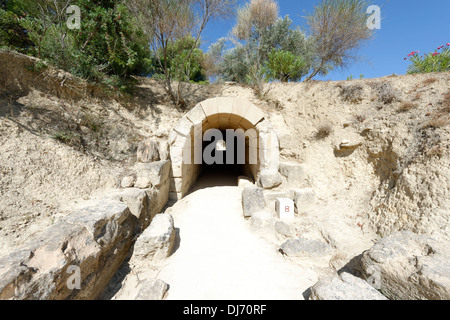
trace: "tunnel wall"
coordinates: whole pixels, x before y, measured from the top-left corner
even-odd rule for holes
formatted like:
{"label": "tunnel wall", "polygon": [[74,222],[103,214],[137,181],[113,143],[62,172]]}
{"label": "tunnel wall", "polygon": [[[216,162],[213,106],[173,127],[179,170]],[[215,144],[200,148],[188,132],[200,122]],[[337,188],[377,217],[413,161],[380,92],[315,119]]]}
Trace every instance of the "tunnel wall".
{"label": "tunnel wall", "polygon": [[181,118],[170,134],[169,139],[171,160],[172,164],[171,173],[170,200],[180,200],[186,195],[201,172],[202,165],[195,161],[195,136],[204,133],[210,129],[225,130],[230,129],[246,131],[253,128],[257,135],[246,140],[246,150],[251,145],[257,147],[257,164],[249,164],[249,155],[246,151],[246,163],[244,167],[245,174],[257,180],[261,171],[278,172],[279,168],[279,143],[278,138],[266,116],[260,109],[245,99],[230,97],[221,97],[206,100],[202,102]]}

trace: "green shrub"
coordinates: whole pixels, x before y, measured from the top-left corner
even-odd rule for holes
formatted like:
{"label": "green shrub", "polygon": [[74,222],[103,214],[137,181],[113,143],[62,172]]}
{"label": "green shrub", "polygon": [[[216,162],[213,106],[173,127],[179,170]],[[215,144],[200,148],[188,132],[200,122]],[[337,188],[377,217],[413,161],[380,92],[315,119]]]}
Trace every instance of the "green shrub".
{"label": "green shrub", "polygon": [[46,62],[42,60],[37,60],[35,63],[27,67],[28,70],[32,72],[38,73],[42,73],[44,70],[48,69],[48,66]]}
{"label": "green shrub", "polygon": [[57,131],[51,135],[51,139],[52,138],[62,143],[69,145],[73,143],[74,141],[78,136],[79,135],[70,131]]}
{"label": "green shrub", "polygon": [[[38,57],[57,67],[93,82],[103,83],[117,87],[122,92],[130,91],[133,84],[130,80],[132,75],[149,75],[152,62],[147,38],[140,29],[136,27],[135,20],[121,0],[73,0],[70,4],[77,5],[81,8],[82,20],[82,29],[69,30],[66,24],[67,17],[65,8],[68,2],[40,0],[10,0],[0,11],[0,46],[6,48],[15,50]],[[31,71],[40,71],[42,66],[36,65],[31,67]]]}
{"label": "green shrub", "polygon": [[161,65],[160,65],[155,57],[153,64],[155,66],[154,71],[154,78],[160,79],[164,79],[164,74],[163,69],[161,66],[167,64],[169,72],[173,80],[180,81],[198,83],[205,83],[207,80],[207,72],[205,68],[205,61],[206,57],[204,53],[200,48],[200,42],[196,44],[194,38],[190,36],[178,40],[174,43],[168,45],[167,50],[169,53],[166,59],[164,58],[162,53],[159,53],[161,61]]}
{"label": "green shrub", "polygon": [[18,51],[22,53],[26,53],[35,45],[30,39],[24,28],[20,25],[19,21],[19,17],[13,12],[0,9],[0,47],[7,49],[12,49]]}
{"label": "green shrub", "polygon": [[270,80],[278,80],[282,82],[296,81],[300,81],[302,77],[306,75],[308,71],[307,65],[304,58],[300,56],[295,56],[292,52],[281,50],[277,50],[273,49],[269,55],[267,63],[268,74]]}

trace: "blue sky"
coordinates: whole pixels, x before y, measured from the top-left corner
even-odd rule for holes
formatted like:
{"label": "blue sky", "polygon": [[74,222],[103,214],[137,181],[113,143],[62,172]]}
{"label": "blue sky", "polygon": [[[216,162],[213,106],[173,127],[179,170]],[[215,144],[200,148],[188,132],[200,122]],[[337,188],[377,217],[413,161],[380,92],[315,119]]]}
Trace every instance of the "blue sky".
{"label": "blue sky", "polygon": [[[421,54],[435,51],[437,47],[450,42],[450,0],[444,0],[369,0],[370,3],[381,7],[382,22],[381,30],[376,30],[374,38],[358,51],[358,55],[363,59],[343,70],[335,70],[325,77],[318,77],[317,80],[344,80],[351,75],[357,79],[362,73],[365,78],[375,78],[395,74],[405,74],[409,63],[403,59],[411,52],[419,50]],[[303,17],[312,12],[319,0],[278,0],[281,16],[289,15],[296,25],[301,26],[305,31],[307,27]],[[226,21],[214,22],[208,25],[203,35],[204,42],[201,48],[205,50],[219,38],[226,36],[235,23],[234,18]],[[242,5],[248,1],[237,0]]]}

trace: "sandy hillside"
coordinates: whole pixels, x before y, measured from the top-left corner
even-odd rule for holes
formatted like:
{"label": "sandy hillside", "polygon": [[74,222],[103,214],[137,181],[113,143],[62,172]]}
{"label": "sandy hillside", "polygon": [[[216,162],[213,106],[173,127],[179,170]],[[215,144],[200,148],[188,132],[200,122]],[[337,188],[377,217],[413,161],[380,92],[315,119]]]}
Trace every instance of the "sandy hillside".
{"label": "sandy hillside", "polygon": [[[30,70],[36,59],[6,51],[0,51],[0,153],[0,251],[0,256],[4,256],[25,242],[32,236],[50,226],[62,215],[66,214],[74,204],[88,198],[93,194],[117,187],[130,166],[135,165],[137,144],[147,137],[165,138],[183,112],[168,105],[163,98],[163,91],[152,80],[140,79],[134,96],[125,95],[119,96],[103,88],[98,88],[59,70],[50,68],[40,72]],[[215,88],[194,87],[193,101],[202,100],[205,93]]]}
{"label": "sandy hillside", "polygon": [[[250,89],[238,87],[224,88],[223,95],[247,97],[267,112],[272,123],[279,135],[283,158],[304,163],[308,170],[309,180],[305,187],[312,187],[318,194],[321,201],[310,214],[317,214],[318,222],[324,228],[340,233],[343,222],[352,228],[355,226],[372,229],[384,237],[398,230],[408,230],[448,238],[450,231],[450,73],[435,74],[396,76],[374,79],[334,82],[314,82],[306,84],[270,84],[266,86],[267,96],[264,100],[256,99]],[[341,152],[337,150],[344,139],[359,147],[353,151]]]}
{"label": "sandy hillside", "polygon": [[[450,134],[449,117],[450,73],[404,76],[341,82],[314,82],[307,84],[268,84],[265,99],[258,99],[251,88],[236,86],[189,86],[190,107],[207,98],[217,96],[236,96],[248,98],[266,112],[279,136],[283,159],[303,162],[309,172],[306,187],[312,187],[318,195],[318,205],[308,213],[308,221],[314,221],[314,226],[305,225],[304,232],[316,231],[329,238],[340,238],[348,230],[348,234],[377,232],[382,237],[402,228],[445,238],[450,232]],[[142,78],[134,95],[125,97],[105,92],[67,74],[50,68],[39,74],[26,68],[35,60],[21,55],[0,51],[0,195],[0,256],[10,252],[33,234],[52,224],[59,215],[64,214],[73,202],[89,197],[92,193],[116,187],[134,161],[137,143],[148,136],[163,140],[184,111],[173,108],[155,82]],[[342,152],[336,149],[343,140],[359,146],[350,152]]]}

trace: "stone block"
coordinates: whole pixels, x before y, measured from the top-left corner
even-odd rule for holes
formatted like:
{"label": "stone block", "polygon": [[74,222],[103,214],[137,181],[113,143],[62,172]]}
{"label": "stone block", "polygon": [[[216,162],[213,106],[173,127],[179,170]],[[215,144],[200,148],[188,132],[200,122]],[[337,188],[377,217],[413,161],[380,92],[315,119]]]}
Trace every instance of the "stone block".
{"label": "stone block", "polygon": [[311,288],[311,293],[310,300],[330,300],[335,301],[344,300],[348,301],[355,300],[359,301],[364,300],[386,300],[388,299],[371,286],[367,282],[348,273],[344,273],[330,277],[325,278],[321,280]]}
{"label": "stone block", "polygon": [[192,109],[187,115],[187,117],[193,124],[194,125],[202,125],[205,120],[206,122],[206,116],[204,112],[203,107],[200,105],[198,105]]}
{"label": "stone block", "polygon": [[316,196],[314,190],[310,188],[307,188],[303,189],[295,189],[291,190],[292,196],[294,200],[296,206],[299,212],[304,212],[311,209],[315,206],[316,202]]}
{"label": "stone block", "polygon": [[177,133],[182,135],[185,137],[191,136],[190,135],[193,128],[193,123],[185,116],[183,117],[182,117],[174,128],[174,129]]}
{"label": "stone block", "polygon": [[245,217],[251,217],[253,213],[265,210],[265,201],[264,196],[263,189],[256,187],[249,187],[244,189],[242,193],[242,200],[243,212]]}
{"label": "stone block", "polygon": [[[19,250],[0,260],[0,299],[5,300],[90,300],[97,299],[128,255],[134,236],[133,231],[136,219],[131,214],[126,204],[122,202],[109,199],[101,199],[87,202],[76,211],[71,213],[61,221],[34,237]],[[74,267],[80,269],[80,290],[71,290],[67,284],[72,283],[70,278],[74,274],[67,271]]]}
{"label": "stone block", "polygon": [[134,255],[140,259],[156,262],[160,261],[168,257],[172,253],[172,249],[175,241],[175,230],[173,217],[169,214],[157,214],[154,218],[150,225],[137,240],[134,247]]}
{"label": "stone block", "polygon": [[259,183],[262,188],[267,190],[268,189],[273,189],[281,185],[283,181],[282,180],[281,176],[278,171],[262,171],[259,176]]}
{"label": "stone block", "polygon": [[303,239],[289,239],[281,246],[281,250],[286,256],[291,257],[307,258],[318,257],[322,257],[331,255],[332,251],[330,246],[325,243],[313,240]]}
{"label": "stone block", "polygon": [[159,150],[160,160],[163,161],[170,160],[170,146],[168,141],[166,140],[159,142]]}
{"label": "stone block", "polygon": [[161,161],[148,164],[136,164],[134,168],[137,173],[137,179],[135,185],[136,188],[145,189],[153,187],[151,186],[159,187],[163,182],[169,178],[170,170],[171,166],[171,162],[166,160],[167,161]]}
{"label": "stone block", "polygon": [[301,185],[304,181],[306,176],[304,165],[295,163],[285,162],[280,162],[280,168],[279,170],[282,175],[287,178],[287,187],[289,188],[293,188],[301,186]]}
{"label": "stone block", "polygon": [[408,231],[403,231],[382,239],[369,250],[364,253],[361,260],[361,265],[364,276],[370,284],[380,291],[391,300],[450,300],[450,243],[445,240],[438,240],[426,235],[418,235]]}
{"label": "stone block", "polygon": [[243,190],[248,187],[254,187],[254,184],[253,179],[250,178],[245,176],[239,176],[238,179],[238,187],[242,190]]}

